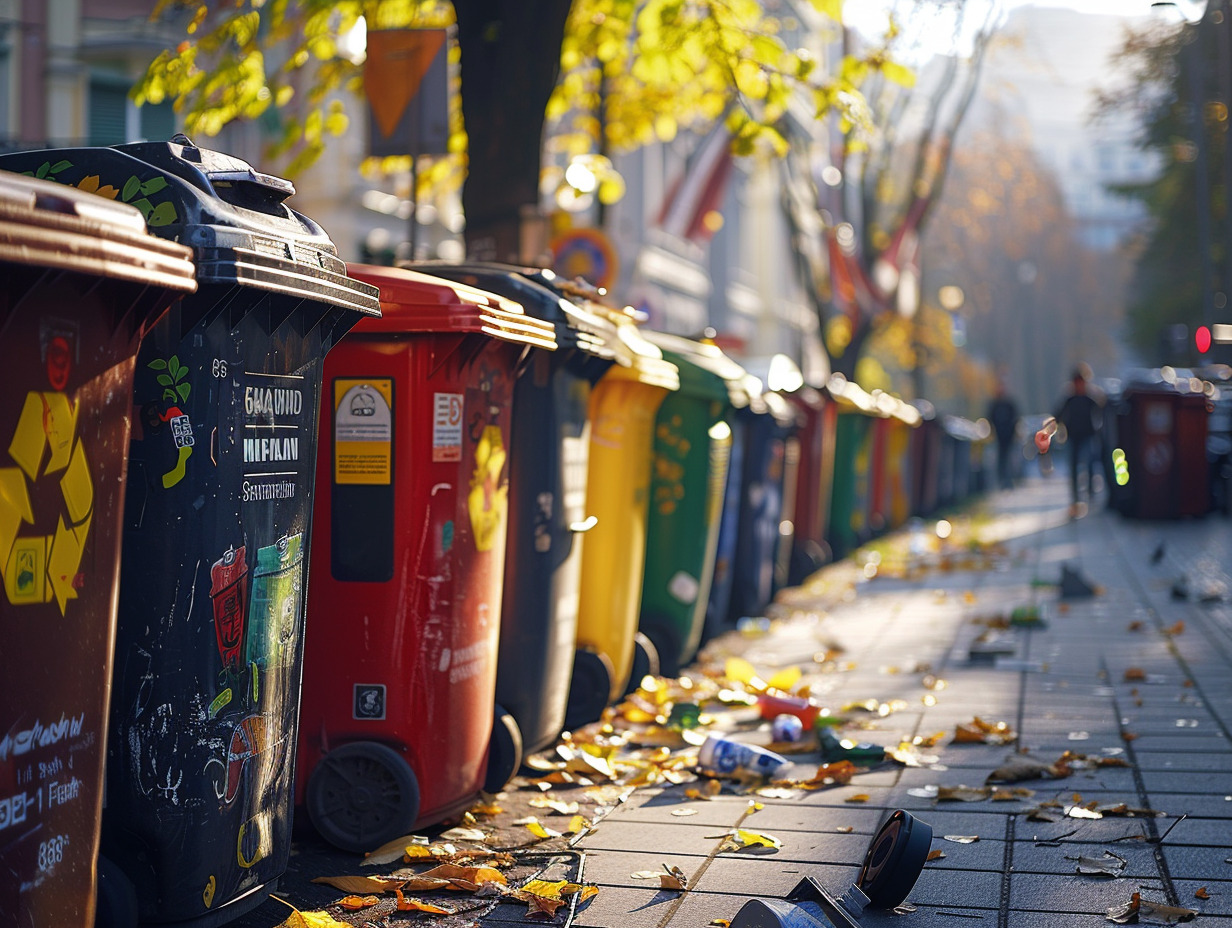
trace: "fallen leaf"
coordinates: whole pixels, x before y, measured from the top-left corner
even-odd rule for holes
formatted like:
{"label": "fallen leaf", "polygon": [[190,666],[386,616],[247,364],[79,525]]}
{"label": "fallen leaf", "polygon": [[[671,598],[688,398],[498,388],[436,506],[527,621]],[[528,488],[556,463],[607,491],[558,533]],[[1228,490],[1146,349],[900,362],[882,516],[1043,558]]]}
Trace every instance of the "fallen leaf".
{"label": "fallen leaf", "polygon": [[487,833],[477,828],[456,827],[447,830],[438,837],[445,841],[460,841],[483,842],[487,836]]}
{"label": "fallen leaf", "polygon": [[336,920],[327,912],[318,910],[308,911],[301,911],[292,907],[292,914],[277,928],[352,928],[349,923]]}
{"label": "fallen leaf", "polygon": [[469,883],[473,885],[482,885],[489,882],[507,884],[507,879],[500,871],[490,867],[469,867],[452,864],[441,864],[419,875],[422,878],[446,880],[452,884]]}
{"label": "fallen leaf", "polygon": [[861,803],[868,802],[870,798],[870,795],[865,793],[857,793],[844,798],[844,802],[849,803]]}
{"label": "fallen leaf", "polygon": [[848,825],[846,826],[838,826],[834,829],[837,833],[848,834],[852,833],[854,830],[853,826]]}
{"label": "fallen leaf", "polygon": [[956,726],[953,744],[972,743],[997,744],[1003,745],[1009,744],[1017,740],[1017,733],[1005,722],[987,722],[977,716],[967,723],[961,723]]}
{"label": "fallen leaf", "polygon": [[1201,887],[1195,891],[1195,897],[1201,899],[1206,900],[1211,898],[1211,895],[1205,887]]}
{"label": "fallen leaf", "polygon": [[575,801],[568,802],[540,797],[530,800],[529,805],[534,808],[546,808],[560,815],[573,815],[577,813],[579,809],[579,803]]}
{"label": "fallen leaf", "polygon": [[987,783],[1005,783],[1036,779],[1058,779],[1068,777],[1071,773],[1071,756],[1064,755],[1056,761],[1050,764],[1024,754],[1016,754],[1007,760],[1005,764],[990,773],[986,779]]}
{"label": "fallen leaf", "polygon": [[566,834],[578,834],[586,829],[589,824],[585,818],[579,814],[572,817],[565,831]]}
{"label": "fallen leaf", "polygon": [[1124,672],[1124,682],[1146,681],[1146,674],[1145,670],[1139,667],[1128,667]]}
{"label": "fallen leaf", "polygon": [[396,909],[399,911],[420,911],[433,914],[453,914],[452,910],[419,900],[404,896],[401,890],[397,890],[397,904]]}
{"label": "fallen leaf", "polygon": [[775,673],[766,683],[766,688],[772,690],[779,690],[785,693],[791,693],[799,682],[802,676],[802,672],[798,666],[792,666]]}
{"label": "fallen leaf", "polygon": [[1114,922],[1120,924],[1136,923],[1141,920],[1150,921],[1160,921],[1166,924],[1172,924],[1191,921],[1199,914],[1197,910],[1164,905],[1142,900],[1140,894],[1136,892],[1132,894],[1130,902],[1108,908],[1105,917]]}
{"label": "fallen leaf", "polygon": [[1067,855],[1065,859],[1076,861],[1076,872],[1080,874],[1117,877],[1122,874],[1127,864],[1126,859],[1105,850],[1102,857],[1080,856],[1075,857]]}
{"label": "fallen leaf", "polygon": [[774,836],[767,833],[760,833],[745,829],[736,829],[736,837],[745,846],[763,846],[776,849],[781,848],[781,841]]}
{"label": "fallen leaf", "polygon": [[707,924],[710,926],[717,926],[717,928],[730,928],[731,923],[730,919],[717,918],[712,920]]}
{"label": "fallen leaf", "polygon": [[660,884],[660,889],[684,891],[688,890],[688,878],[681,868],[676,866],[668,867],[665,863],[663,872],[659,874]]}
{"label": "fallen leaf", "polygon": [[354,911],[379,904],[380,900],[378,896],[374,895],[361,896],[359,895],[349,895],[344,897],[336,902],[340,907],[349,911]]}
{"label": "fallen leaf", "polygon": [[355,894],[378,893],[385,893],[401,887],[405,881],[398,879],[384,877],[344,876],[326,876],[313,878],[312,882],[330,886],[343,892]]}
{"label": "fallen leaf", "polygon": [[970,844],[980,841],[979,836],[973,835],[943,835],[943,840],[961,844]]}
{"label": "fallen leaf", "polygon": [[409,878],[400,887],[408,892],[424,892],[442,889],[449,889],[456,888],[450,880],[428,877],[420,875]]}
{"label": "fallen leaf", "polygon": [[989,798],[990,790],[985,787],[973,787],[961,785],[957,786],[945,786],[939,787],[936,797],[938,801],[956,801],[969,802],[980,801]]}
{"label": "fallen leaf", "polygon": [[538,838],[544,840],[554,837],[560,837],[562,833],[546,827],[536,820],[523,823],[526,828],[534,835]]}
{"label": "fallen leaf", "polygon": [[1103,815],[1102,813],[1094,809],[1079,805],[1072,805],[1065,808],[1065,815],[1070,818],[1095,820],[1102,819]]}
{"label": "fallen leaf", "polygon": [[931,849],[926,856],[926,861],[931,861],[945,858],[946,856],[942,850],[938,849]]}
{"label": "fallen leaf", "polygon": [[470,811],[473,815],[494,816],[500,814],[504,811],[502,807],[493,803],[479,803],[472,807]]}
{"label": "fallen leaf", "polygon": [[374,866],[401,861],[408,847],[417,845],[421,841],[427,842],[426,838],[414,835],[406,835],[393,840],[366,854],[361,866]]}
{"label": "fallen leaf", "polygon": [[1175,623],[1162,631],[1166,636],[1180,636],[1185,630],[1185,624],[1184,620],[1179,620]]}
{"label": "fallen leaf", "polygon": [[672,810],[671,815],[679,817],[690,816],[698,814],[697,809],[684,808]]}

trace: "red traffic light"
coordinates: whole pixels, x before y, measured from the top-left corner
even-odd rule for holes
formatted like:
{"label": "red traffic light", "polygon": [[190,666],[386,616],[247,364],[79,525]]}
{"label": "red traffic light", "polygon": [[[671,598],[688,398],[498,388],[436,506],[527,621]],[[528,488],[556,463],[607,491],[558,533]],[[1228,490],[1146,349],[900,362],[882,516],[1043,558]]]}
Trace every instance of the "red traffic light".
{"label": "red traffic light", "polygon": [[1210,349],[1212,341],[1211,329],[1205,325],[1201,325],[1195,331],[1195,343],[1197,350],[1200,354],[1204,354]]}

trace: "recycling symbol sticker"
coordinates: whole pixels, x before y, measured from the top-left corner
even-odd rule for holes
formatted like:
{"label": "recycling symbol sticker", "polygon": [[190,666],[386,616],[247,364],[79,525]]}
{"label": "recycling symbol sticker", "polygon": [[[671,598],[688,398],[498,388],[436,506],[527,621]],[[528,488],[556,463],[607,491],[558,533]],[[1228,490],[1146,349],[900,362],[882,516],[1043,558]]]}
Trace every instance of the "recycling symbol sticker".
{"label": "recycling symbol sticker", "polygon": [[[16,466],[0,467],[0,565],[7,601],[16,606],[50,602],[54,598],[63,616],[69,600],[77,598],[77,578],[93,514],[94,490],[87,457],[76,428],[79,410],[64,393],[29,391],[8,447],[8,456]],[[29,530],[37,524],[30,488],[35,488],[35,499],[44,500],[52,495],[43,491],[44,481],[58,482],[60,504],[54,534],[36,535]],[[40,523],[51,519],[51,513],[38,512]]]}

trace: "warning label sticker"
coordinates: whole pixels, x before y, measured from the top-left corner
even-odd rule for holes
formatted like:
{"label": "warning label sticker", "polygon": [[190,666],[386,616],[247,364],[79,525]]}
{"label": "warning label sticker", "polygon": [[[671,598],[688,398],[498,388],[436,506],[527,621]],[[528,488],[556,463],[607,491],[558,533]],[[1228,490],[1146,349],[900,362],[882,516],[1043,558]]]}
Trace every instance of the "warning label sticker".
{"label": "warning label sticker", "polygon": [[432,457],[433,462],[461,461],[463,395],[450,393],[435,393],[434,400]]}
{"label": "warning label sticker", "polygon": [[388,485],[391,481],[392,439],[392,379],[359,380],[355,379],[335,379],[334,384],[334,480],[336,484]]}

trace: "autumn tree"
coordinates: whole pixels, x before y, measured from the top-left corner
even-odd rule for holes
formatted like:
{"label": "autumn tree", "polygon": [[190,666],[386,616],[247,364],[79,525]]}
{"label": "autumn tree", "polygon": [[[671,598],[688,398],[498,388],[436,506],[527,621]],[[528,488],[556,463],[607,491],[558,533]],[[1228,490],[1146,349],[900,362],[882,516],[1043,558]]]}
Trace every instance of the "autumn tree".
{"label": "autumn tree", "polygon": [[1132,75],[1128,86],[1101,98],[1104,113],[1138,115],[1141,124],[1139,146],[1158,157],[1162,169],[1151,183],[1120,186],[1119,191],[1144,203],[1152,221],[1139,242],[1128,313],[1128,337],[1144,358],[1157,363],[1189,364],[1195,359],[1190,338],[1177,349],[1162,336],[1169,326],[1184,325],[1191,333],[1202,323],[1230,321],[1226,303],[1232,292],[1232,215],[1229,211],[1229,184],[1232,178],[1228,107],[1232,94],[1229,59],[1232,21],[1226,1],[1212,0],[1198,24],[1155,23],[1128,34],[1118,62]]}
{"label": "autumn tree", "polygon": [[[339,101],[337,93],[362,91],[362,69],[339,51],[338,40],[363,17],[369,29],[456,24],[463,131],[450,146],[467,165],[462,197],[471,256],[517,260],[523,216],[538,209],[544,123],[550,105],[556,117],[574,114],[569,130],[598,152],[634,147],[724,118],[738,152],[786,150],[780,124],[793,95],[805,97],[817,119],[834,112],[850,125],[862,107],[860,81],[893,66],[883,51],[840,59],[842,67],[818,68],[819,61],[782,41],[780,23],[756,0],[541,0],[533,5],[513,0],[459,0],[452,4],[418,0],[239,0],[214,7],[200,0],[160,0],[158,14],[188,16],[186,41],[158,56],[134,94],[139,102],[173,98],[190,134],[213,135],[233,119],[274,118],[281,123],[283,148],[295,154],[289,173],[318,155],[328,135],[346,131],[348,102]],[[809,0],[816,13],[838,24],[842,0]]]}
{"label": "autumn tree", "polygon": [[[1024,138],[1016,135],[1012,120],[1007,119],[987,130],[975,133],[954,153],[949,187],[937,206],[933,229],[924,248],[925,292],[936,294],[943,285],[959,286],[965,296],[959,313],[968,352],[986,359],[1007,376],[1009,389],[1025,411],[1048,412],[1074,365],[1083,359],[1099,370],[1110,370],[1117,359],[1127,269],[1124,258],[1116,253],[1094,251],[1081,243],[1078,225],[1069,213],[1056,177],[1039,161]],[[942,371],[934,354],[924,359],[929,383],[936,383]]]}
{"label": "autumn tree", "polygon": [[[903,6],[909,19],[892,27],[890,38],[950,35],[952,53],[934,58],[918,80],[901,66],[888,62],[861,78],[866,104],[858,113],[872,131],[852,134],[840,123],[829,145],[829,163],[818,173],[814,139],[807,130],[791,134],[793,150],[785,162],[785,209],[791,225],[801,279],[816,308],[832,367],[858,379],[864,341],[879,326],[895,324],[896,316],[912,318],[920,306],[920,243],[946,182],[956,135],[978,87],[982,64],[1001,12],[999,3],[976,0],[924,0]],[[853,39],[844,32],[843,53],[849,54]],[[878,64],[876,51],[867,58]]]}

